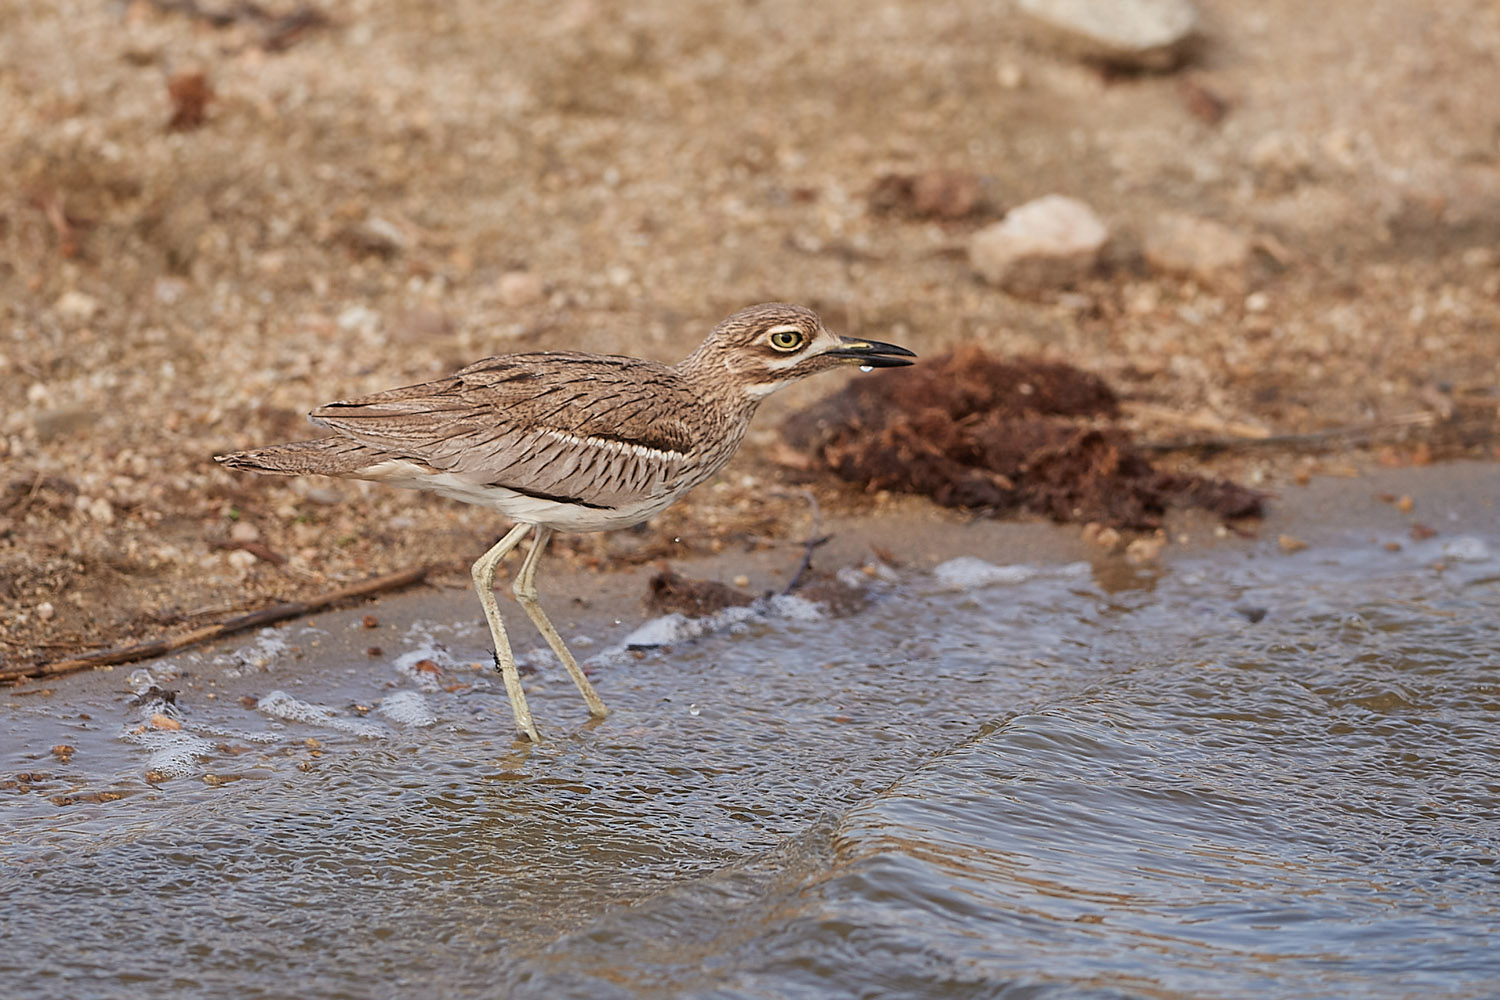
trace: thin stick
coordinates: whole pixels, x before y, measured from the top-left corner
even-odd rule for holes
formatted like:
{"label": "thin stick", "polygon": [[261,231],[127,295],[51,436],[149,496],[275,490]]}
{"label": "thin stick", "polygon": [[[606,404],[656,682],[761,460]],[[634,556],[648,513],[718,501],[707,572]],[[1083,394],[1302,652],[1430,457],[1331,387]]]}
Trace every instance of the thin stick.
{"label": "thin stick", "polygon": [[782,592],[783,595],[791,593],[798,585],[810,566],[814,550],[829,541],[829,536],[820,536],[820,509],[816,498],[811,491],[801,491],[811,508],[812,520],[810,533],[804,547],[804,551],[798,567]]}
{"label": "thin stick", "polygon": [[1440,423],[1437,415],[1429,412],[1420,412],[1400,416],[1384,421],[1361,425],[1330,428],[1314,432],[1274,435],[1257,438],[1216,438],[1208,440],[1190,440],[1143,442],[1135,446],[1145,452],[1184,451],[1197,453],[1260,448],[1315,449],[1341,441],[1348,444],[1377,439],[1381,434]]}
{"label": "thin stick", "polygon": [[302,601],[286,602],[210,625],[200,627],[179,635],[48,663],[0,671],[0,682],[18,682],[28,678],[50,677],[110,665],[132,662],[163,655],[193,645],[209,641],[243,630],[310,614],[336,602],[401,588],[419,582],[427,575],[429,568],[424,566],[370,579]]}
{"label": "thin stick", "polygon": [[1237,439],[1262,440],[1271,437],[1271,431],[1265,427],[1242,421],[1227,419],[1204,413],[1187,413],[1166,406],[1136,401],[1125,401],[1120,405],[1129,414],[1163,422],[1168,422],[1194,430],[1211,432]]}

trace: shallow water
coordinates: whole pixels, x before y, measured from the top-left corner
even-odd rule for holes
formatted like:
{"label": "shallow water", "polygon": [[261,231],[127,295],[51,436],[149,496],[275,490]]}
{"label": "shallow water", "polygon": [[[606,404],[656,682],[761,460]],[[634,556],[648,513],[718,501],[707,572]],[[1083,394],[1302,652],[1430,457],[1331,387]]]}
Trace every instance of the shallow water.
{"label": "shallow water", "polygon": [[[903,574],[859,615],[824,621],[788,605],[664,650],[595,652],[596,680],[615,713],[605,723],[567,729],[584,711],[560,669],[526,680],[547,744],[514,747],[500,686],[467,666],[486,641],[478,623],[414,623],[380,660],[330,655],[359,613],[328,616],[145,668],[57,681],[53,695],[4,698],[0,777],[28,776],[0,794],[0,975],[7,996],[462,997],[1197,997],[1494,997],[1500,969],[1500,538],[1480,537],[1446,559],[1437,540],[1393,555],[1365,545],[1184,560],[1111,592],[1081,566],[999,576]],[[176,707],[129,699],[150,681],[177,692]],[[155,711],[181,718],[181,732],[136,731]],[[77,748],[65,764],[47,751],[60,742]]]}

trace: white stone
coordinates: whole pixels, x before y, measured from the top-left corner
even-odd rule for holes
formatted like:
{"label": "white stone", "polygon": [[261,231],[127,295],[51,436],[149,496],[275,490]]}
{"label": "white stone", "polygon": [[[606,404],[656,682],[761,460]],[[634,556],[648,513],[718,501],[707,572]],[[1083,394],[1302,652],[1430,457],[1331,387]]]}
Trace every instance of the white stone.
{"label": "white stone", "polygon": [[1198,22],[1197,11],[1188,0],[1017,0],[1019,10],[1027,17],[1038,40],[1070,55],[1125,68],[1160,70],[1172,69],[1182,61]]}
{"label": "white stone", "polygon": [[1035,291],[1068,285],[1089,275],[1109,237],[1108,229],[1085,202],[1053,193],[1012,209],[1003,220],[977,232],[970,242],[971,265],[988,281],[1010,291]]}
{"label": "white stone", "polygon": [[645,622],[629,634],[622,642],[623,648],[652,648],[688,640],[702,634],[702,628],[700,623],[676,612]]}

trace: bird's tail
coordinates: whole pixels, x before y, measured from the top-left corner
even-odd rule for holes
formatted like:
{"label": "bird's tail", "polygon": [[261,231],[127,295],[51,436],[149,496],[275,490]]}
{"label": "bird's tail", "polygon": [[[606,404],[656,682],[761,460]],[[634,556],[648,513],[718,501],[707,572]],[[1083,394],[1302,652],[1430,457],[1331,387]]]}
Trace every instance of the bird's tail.
{"label": "bird's tail", "polygon": [[306,475],[310,474],[336,476],[347,475],[380,460],[380,453],[348,438],[330,437],[321,439],[294,442],[217,456],[214,460],[228,468],[266,474],[289,475]]}

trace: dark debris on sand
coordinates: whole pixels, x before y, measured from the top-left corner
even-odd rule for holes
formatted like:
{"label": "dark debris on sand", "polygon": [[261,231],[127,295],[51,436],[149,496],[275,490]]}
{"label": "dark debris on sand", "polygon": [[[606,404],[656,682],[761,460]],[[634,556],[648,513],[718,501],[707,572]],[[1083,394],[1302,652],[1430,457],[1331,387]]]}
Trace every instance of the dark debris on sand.
{"label": "dark debris on sand", "polygon": [[648,609],[657,614],[679,613],[691,618],[703,617],[731,607],[747,606],[755,600],[750,594],[717,581],[689,578],[665,568],[649,581],[646,602]]}
{"label": "dark debris on sand", "polygon": [[1024,510],[1062,521],[1095,522],[1124,529],[1154,529],[1169,508],[1198,507],[1224,518],[1260,516],[1265,495],[1226,480],[1170,472],[1154,467],[1118,424],[1118,398],[1103,379],[1063,363],[1028,360],[1004,361],[975,346],[968,346],[875,379],[856,380],[838,394],[788,418],[781,431],[789,443],[841,477],[864,487],[928,495],[940,504],[997,515]]}
{"label": "dark debris on sand", "polygon": [[[650,579],[645,603],[648,610],[657,614],[677,613],[689,618],[700,618],[715,614],[730,607],[743,607],[754,603],[755,598],[747,592],[717,581],[685,577],[669,568],[665,568]],[[829,617],[838,618],[850,615],[869,605],[871,598],[867,589],[844,581],[837,573],[821,570],[811,570],[801,575],[789,592],[820,606]]]}

